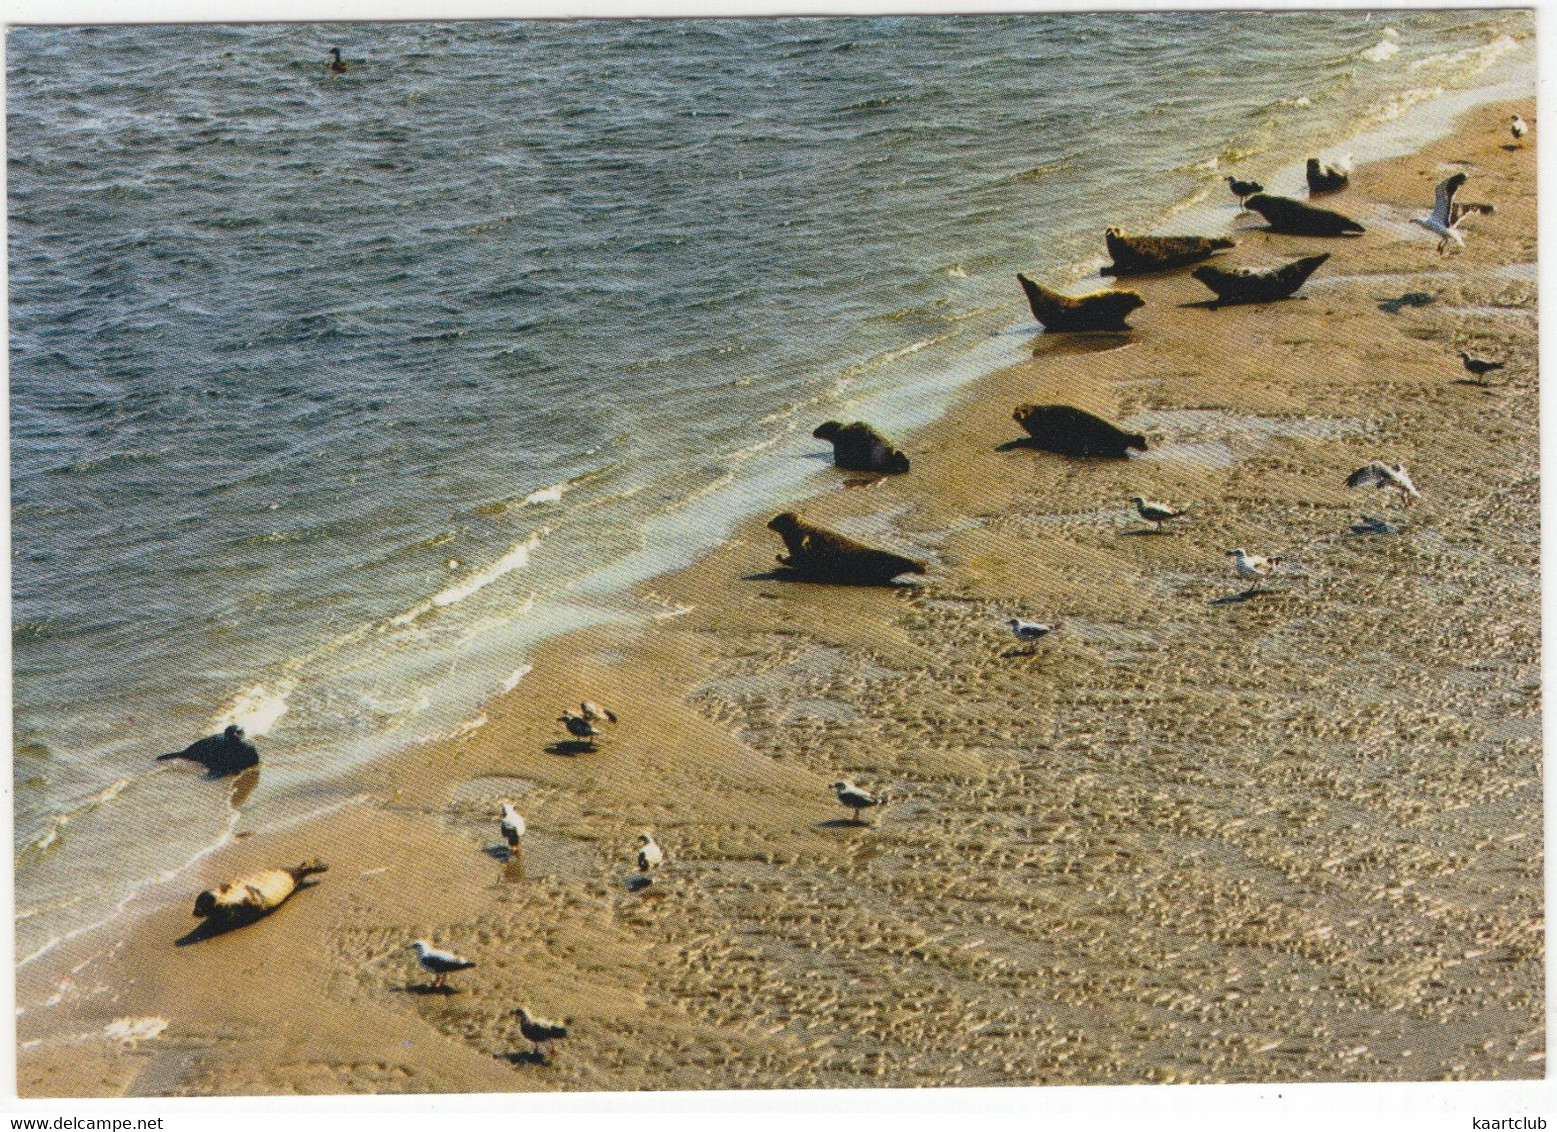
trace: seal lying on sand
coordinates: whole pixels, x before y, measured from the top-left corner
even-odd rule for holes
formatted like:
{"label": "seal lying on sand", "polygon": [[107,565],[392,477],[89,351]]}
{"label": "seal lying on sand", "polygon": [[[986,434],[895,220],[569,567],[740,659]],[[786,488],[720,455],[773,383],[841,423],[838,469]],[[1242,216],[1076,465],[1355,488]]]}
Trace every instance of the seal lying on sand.
{"label": "seal lying on sand", "polygon": [[846,425],[836,421],[828,421],[814,430],[813,437],[833,444],[835,465],[847,469],[892,474],[907,473],[910,467],[908,457],[898,450],[869,424],[857,422]]}
{"label": "seal lying on sand", "polygon": [[1087,331],[1127,329],[1126,319],[1130,313],[1144,305],[1144,300],[1133,291],[1103,290],[1077,296],[1067,296],[1041,286],[1019,272],[1017,277],[1025,293],[1034,317],[1049,331]]}
{"label": "seal lying on sand", "polygon": [[1282,267],[1262,272],[1245,269],[1226,269],[1206,264],[1192,272],[1193,276],[1218,295],[1214,305],[1278,301],[1289,297],[1303,285],[1316,269],[1330,257],[1328,252],[1291,261]]}
{"label": "seal lying on sand", "polygon": [[903,573],[926,574],[926,564],[920,561],[870,547],[833,532],[814,526],[793,512],[785,512],[771,519],[767,527],[782,536],[789,554],[777,556],[777,561],[809,580],[852,585],[886,585]]}
{"label": "seal lying on sand", "polygon": [[1319,208],[1289,198],[1263,193],[1249,197],[1245,204],[1248,209],[1259,213],[1266,219],[1270,231],[1279,233],[1312,236],[1338,236],[1364,233],[1364,226],[1339,213]]}
{"label": "seal lying on sand", "polygon": [[288,899],[307,876],[327,871],[327,866],[318,859],[311,859],[294,868],[268,869],[241,877],[200,893],[196,898],[193,914],[215,928],[234,927],[251,922],[271,912]]}
{"label": "seal lying on sand", "polygon": [[1105,242],[1114,262],[1101,269],[1101,273],[1117,276],[1170,270],[1204,260],[1219,251],[1235,247],[1235,240],[1223,237],[1178,236],[1174,237],[1130,236],[1115,226],[1106,231]]}
{"label": "seal lying on sand", "polygon": [[1308,158],[1306,168],[1306,177],[1309,190],[1311,195],[1337,192],[1345,188],[1349,181],[1349,176],[1344,170],[1322,165],[1317,158]]}
{"label": "seal lying on sand", "polygon": [[1030,434],[1034,447],[1068,456],[1125,458],[1131,448],[1146,451],[1148,446],[1144,435],[1127,433],[1111,423],[1072,406],[1023,404],[1014,411],[1013,418]]}
{"label": "seal lying on sand", "polygon": [[182,750],[158,756],[157,761],[182,759],[196,762],[205,766],[212,778],[233,774],[258,764],[259,756],[255,745],[246,739],[242,728],[234,724],[228,726],[221,735],[210,736],[194,743]]}

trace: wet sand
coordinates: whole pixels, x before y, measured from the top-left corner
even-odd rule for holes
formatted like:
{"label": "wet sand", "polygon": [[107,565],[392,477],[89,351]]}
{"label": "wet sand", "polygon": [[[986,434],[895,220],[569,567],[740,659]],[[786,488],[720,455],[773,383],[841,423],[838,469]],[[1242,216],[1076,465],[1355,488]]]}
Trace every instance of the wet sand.
{"label": "wet sand", "polygon": [[[657,580],[644,596],[693,608],[681,617],[570,635],[529,658],[535,669],[465,737],[405,752],[353,776],[354,803],[309,824],[235,841],[179,882],[189,892],[251,869],[322,855],[332,870],[265,921],[188,947],[173,944],[194,926],[185,901],[71,940],[18,975],[19,1089],[23,1096],[1497,1079],[1544,1076],[1534,144],[1510,151],[1504,121],[1530,102],[1473,109],[1452,136],[1414,155],[1368,166],[1326,203],[1369,226],[1359,240],[1298,239],[1243,230],[1225,264],[1269,264],[1320,249],[1335,253],[1295,301],[1213,310],[1187,273],[1124,282],[1147,298],[1128,336],[1035,336],[1032,359],[975,384],[940,422],[902,440],[914,472],[881,480],[830,470],[841,486],[800,506],[809,519],[933,561],[923,584],[886,590],[807,585],[772,576],[779,541],[756,519],[695,567]],[[1131,461],[1069,460],[1020,447],[1011,409],[1022,401],[1074,403],[1146,431],[1152,451]],[[1410,226],[1442,177],[1462,167],[1496,214],[1467,221],[1468,246],[1440,259],[1428,234]],[[1347,472],[1375,457],[1407,461],[1424,496],[1415,508],[1343,486]],[[623,718],[595,753],[560,746],[559,710],[587,696]],[[405,945],[422,936],[478,962],[431,993]],[[1287,560],[1265,594],[1244,599],[1223,552],[1234,545]],[[530,1058],[513,1007],[573,1022],[547,1065]],[[867,827],[850,822],[828,786],[845,775],[891,796]],[[1126,501],[1137,493],[1192,509],[1173,534],[1145,534]],[[647,889],[632,890],[634,838],[650,828],[670,858]],[[522,860],[510,860],[496,829],[501,798],[512,798],[531,824]],[[1002,629],[1010,615],[1064,623],[1029,656]],[[1458,349],[1510,359],[1487,387],[1467,383]],[[1396,535],[1350,534],[1365,514],[1398,525]]]}

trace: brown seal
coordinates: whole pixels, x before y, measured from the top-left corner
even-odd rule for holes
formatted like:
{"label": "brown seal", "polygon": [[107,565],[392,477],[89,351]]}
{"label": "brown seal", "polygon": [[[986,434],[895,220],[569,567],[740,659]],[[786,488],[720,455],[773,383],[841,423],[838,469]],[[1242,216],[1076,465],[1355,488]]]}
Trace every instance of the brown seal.
{"label": "brown seal", "polygon": [[846,425],[836,421],[827,421],[815,430],[812,437],[827,441],[834,446],[834,465],[847,469],[892,474],[907,473],[910,467],[908,457],[891,445],[889,441],[867,423],[857,422]]}
{"label": "brown seal", "polygon": [[1144,301],[1135,291],[1103,290],[1076,296],[1067,296],[1046,288],[1018,272],[1017,278],[1025,293],[1034,317],[1049,331],[1065,332],[1128,329],[1126,319],[1130,313],[1144,305]]}
{"label": "brown seal", "polygon": [[1148,450],[1145,435],[1128,433],[1102,418],[1070,406],[1023,404],[1014,411],[1013,417],[1030,435],[1034,447],[1068,456],[1125,458],[1129,449]]}
{"label": "brown seal", "polygon": [[1263,193],[1249,197],[1245,203],[1247,209],[1260,213],[1266,219],[1270,231],[1287,234],[1324,237],[1362,234],[1365,228],[1355,221],[1337,212],[1315,207],[1289,198]]}
{"label": "brown seal", "polygon": [[924,562],[867,546],[839,534],[813,525],[793,512],[785,512],[771,519],[767,526],[782,536],[789,554],[777,556],[777,561],[807,580],[854,585],[886,585],[903,573],[925,574],[928,568]]}
{"label": "brown seal", "polygon": [[1192,275],[1216,294],[1217,298],[1213,305],[1271,302],[1287,298],[1296,292],[1321,264],[1331,257],[1328,252],[1292,261],[1276,269],[1260,272],[1244,269],[1226,269],[1207,264],[1195,270]]}
{"label": "brown seal", "polygon": [[1233,248],[1236,241],[1223,237],[1175,236],[1130,236],[1115,226],[1107,230],[1105,237],[1107,248],[1114,262],[1101,269],[1102,274],[1118,276],[1171,270],[1207,259],[1218,251]]}
{"label": "brown seal", "polygon": [[196,898],[193,914],[215,928],[233,927],[253,921],[269,913],[286,901],[297,889],[304,879],[316,873],[327,871],[327,866],[317,858],[293,868],[268,869],[241,877],[200,893]]}
{"label": "brown seal", "polygon": [[1317,195],[1336,192],[1345,188],[1349,182],[1349,176],[1345,171],[1322,165],[1317,158],[1308,158],[1306,168],[1306,177],[1310,195]]}

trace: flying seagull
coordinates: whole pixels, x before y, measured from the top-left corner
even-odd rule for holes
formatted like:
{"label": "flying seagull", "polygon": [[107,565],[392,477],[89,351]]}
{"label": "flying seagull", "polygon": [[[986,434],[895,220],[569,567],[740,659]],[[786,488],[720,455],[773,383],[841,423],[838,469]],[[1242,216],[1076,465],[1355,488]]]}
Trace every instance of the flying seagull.
{"label": "flying seagull", "polygon": [[1403,501],[1409,506],[1411,500],[1420,498],[1420,494],[1403,463],[1388,464],[1382,461],[1375,460],[1353,472],[1347,479],[1347,486],[1352,488],[1372,486],[1381,489],[1392,489],[1398,491]]}
{"label": "flying seagull", "polygon": [[524,818],[514,810],[510,802],[504,801],[502,805],[502,815],[500,823],[500,830],[512,853],[518,853],[521,842],[526,833],[526,823]]}
{"label": "flying seagull", "polygon": [[567,1037],[568,1031],[566,1024],[558,1023],[532,1015],[526,1008],[521,1006],[515,1010],[515,1014],[520,1018],[521,1035],[532,1043],[536,1057],[544,1063],[547,1058],[543,1048],[544,1043]]}
{"label": "flying seagull", "polygon": [[863,811],[872,807],[883,805],[886,800],[846,779],[831,784],[841,805],[852,811],[854,820],[861,824],[866,824],[863,818]]}
{"label": "flying seagull", "polygon": [[1522,143],[1522,139],[1528,131],[1528,125],[1519,114],[1514,114],[1511,118],[1510,132],[1516,143]]}
{"label": "flying seagull", "polygon": [[1484,381],[1486,375],[1494,371],[1504,368],[1505,362],[1479,358],[1461,350],[1460,357],[1464,368],[1478,379]]}
{"label": "flying seagull", "polygon": [[416,950],[418,962],[422,968],[435,976],[434,987],[443,987],[449,974],[474,967],[475,962],[448,951],[435,948],[422,939],[407,945]]}
{"label": "flying seagull", "polygon": [[1278,557],[1265,557],[1249,554],[1243,547],[1226,551],[1226,555],[1234,557],[1234,568],[1239,577],[1254,580],[1249,592],[1258,591],[1262,582],[1283,560]]}
{"label": "flying seagull", "polygon": [[1183,516],[1186,512],[1181,509],[1176,509],[1161,503],[1150,501],[1141,496],[1136,496],[1131,499],[1142,518],[1154,524],[1156,530],[1160,531],[1164,522]]}
{"label": "flying seagull", "polygon": [[647,873],[661,865],[664,860],[664,854],[650,833],[645,832],[638,835],[636,857],[639,873]]}
{"label": "flying seagull", "polygon": [[1454,215],[1454,196],[1467,179],[1467,174],[1460,172],[1448,177],[1437,186],[1435,193],[1435,203],[1433,211],[1429,216],[1412,218],[1412,222],[1439,236],[1438,253],[1442,256],[1449,240],[1453,239],[1458,246],[1463,247],[1465,242],[1457,226],[1464,215]]}

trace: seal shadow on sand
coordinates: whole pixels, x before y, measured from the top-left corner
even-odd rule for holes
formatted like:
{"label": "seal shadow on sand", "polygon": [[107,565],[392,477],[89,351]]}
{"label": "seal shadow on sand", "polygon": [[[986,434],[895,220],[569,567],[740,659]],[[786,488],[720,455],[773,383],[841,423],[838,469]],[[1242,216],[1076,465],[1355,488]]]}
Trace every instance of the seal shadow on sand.
{"label": "seal shadow on sand", "polygon": [[1132,331],[1099,330],[1095,331],[1039,332],[1032,346],[1032,353],[1035,358],[1053,354],[1087,354],[1107,352],[1132,346],[1136,344]]}
{"label": "seal shadow on sand", "polygon": [[916,582],[894,580],[884,584],[871,581],[852,581],[837,579],[819,579],[787,567],[778,567],[766,571],[742,575],[741,581],[781,581],[794,582],[817,586],[844,586],[852,588],[869,588],[908,591],[914,591],[921,584]]}
{"label": "seal shadow on sand", "polygon": [[1220,606],[1243,603],[1256,598],[1283,598],[1287,596],[1286,591],[1252,589],[1210,600],[1208,604],[1212,606]]}
{"label": "seal shadow on sand", "polygon": [[1090,455],[1086,456],[1057,452],[1053,449],[1045,446],[1034,437],[1018,437],[996,445],[993,451],[1002,452],[1025,450],[1045,453],[1067,461],[1109,463],[1137,458],[1131,455],[1113,456]]}
{"label": "seal shadow on sand", "polygon": [[[193,945],[252,925],[273,915],[280,910],[279,906],[268,911],[225,920],[220,922],[210,919],[202,920],[200,924],[184,935],[175,940],[175,946],[182,947]],[[316,886],[319,882],[315,880],[306,880],[299,883],[287,899],[288,904],[306,890]]]}
{"label": "seal shadow on sand", "polygon": [[1277,299],[1263,299],[1234,300],[1219,298],[1179,303],[1179,309],[1200,309],[1214,311],[1225,307],[1240,306],[1266,306],[1293,301],[1306,301],[1310,296],[1296,294]]}
{"label": "seal shadow on sand", "polygon": [[442,986],[430,983],[408,983],[394,989],[398,990],[403,993],[425,996],[451,996],[459,993],[458,989],[446,984]]}
{"label": "seal shadow on sand", "polygon": [[815,823],[815,829],[850,829],[863,830],[876,828],[873,822],[860,822],[850,818],[834,818]]}

